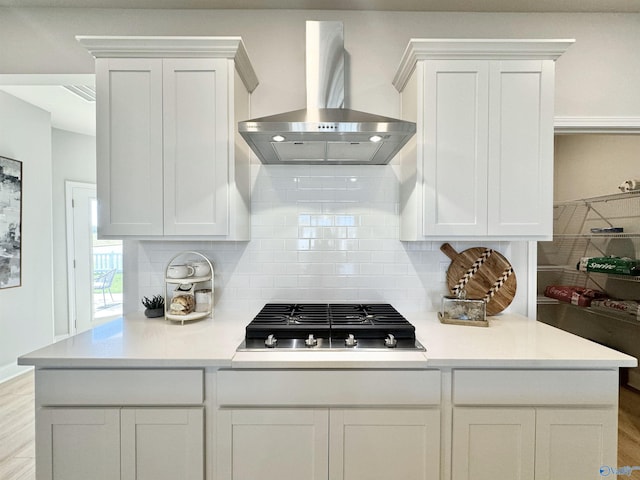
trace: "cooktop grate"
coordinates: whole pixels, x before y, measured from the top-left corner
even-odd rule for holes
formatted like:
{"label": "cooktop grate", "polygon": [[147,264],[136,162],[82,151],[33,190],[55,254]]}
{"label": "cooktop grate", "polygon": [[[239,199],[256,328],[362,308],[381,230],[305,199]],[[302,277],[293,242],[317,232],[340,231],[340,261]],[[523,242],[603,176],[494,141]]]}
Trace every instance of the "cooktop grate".
{"label": "cooktop grate", "polygon": [[367,348],[388,348],[391,341],[392,348],[425,350],[415,339],[415,328],[390,304],[367,303],[363,304],[273,303],[266,304],[246,328],[245,342],[240,349],[289,348]]}

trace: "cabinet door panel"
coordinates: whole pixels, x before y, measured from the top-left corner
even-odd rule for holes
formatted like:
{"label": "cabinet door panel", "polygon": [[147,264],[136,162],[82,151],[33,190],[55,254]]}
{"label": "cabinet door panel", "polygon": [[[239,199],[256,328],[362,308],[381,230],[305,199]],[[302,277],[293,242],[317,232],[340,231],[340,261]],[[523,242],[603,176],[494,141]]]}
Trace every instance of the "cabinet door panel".
{"label": "cabinet door panel", "polygon": [[478,235],[486,233],[488,93],[489,70],[487,61],[434,61],[427,64],[425,69],[424,160],[425,201],[424,230],[425,235]]}
{"label": "cabinet door panel", "polygon": [[142,408],[140,409],[123,409],[121,414],[122,430],[122,480],[204,480],[204,424],[202,408],[172,408],[164,409]]}
{"label": "cabinet door panel", "polygon": [[162,59],[97,59],[96,64],[97,98],[97,176],[98,220],[99,236],[146,235],[162,235],[163,198],[162,131]]}
{"label": "cabinet door panel", "polygon": [[329,477],[333,480],[386,480],[395,478],[406,480],[437,480],[441,477],[439,473],[440,453],[440,409],[425,410],[421,409],[392,410],[332,409],[330,413],[330,438]]}
{"label": "cabinet door panel", "polygon": [[291,410],[262,410],[223,410],[218,414],[219,434],[218,472],[220,480],[326,480],[328,476],[328,410],[301,409]]}
{"label": "cabinet door panel", "polygon": [[452,480],[493,480],[497,479],[534,480],[535,430],[535,412],[534,408],[520,409],[454,408],[453,420]]}
{"label": "cabinet door panel", "polygon": [[165,207],[164,229],[165,235],[228,235],[228,210],[229,206],[228,183],[229,118],[227,100],[227,61],[223,59],[164,59],[164,137]]}
{"label": "cabinet door panel", "polygon": [[37,432],[38,453],[36,467],[39,480],[120,480],[120,433],[119,410],[115,408],[107,409],[83,408],[43,408],[38,411]]}
{"label": "cabinet door panel", "polygon": [[617,464],[617,433],[616,429],[617,415],[616,408],[607,409],[588,409],[578,410],[556,409],[540,409],[537,413],[536,468],[536,480],[551,480],[555,479],[572,480],[598,479],[602,477],[599,469],[604,466],[615,468]]}
{"label": "cabinet door panel", "polygon": [[489,188],[488,193],[489,222],[488,229],[490,235],[552,235],[553,163],[553,94],[554,62],[550,61],[507,61],[491,63],[490,90]]}

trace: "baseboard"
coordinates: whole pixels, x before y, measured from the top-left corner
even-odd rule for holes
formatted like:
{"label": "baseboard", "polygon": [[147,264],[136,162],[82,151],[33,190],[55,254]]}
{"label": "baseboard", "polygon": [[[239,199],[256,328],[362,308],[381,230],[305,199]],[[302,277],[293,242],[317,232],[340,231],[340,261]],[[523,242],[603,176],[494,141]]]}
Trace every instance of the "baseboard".
{"label": "baseboard", "polygon": [[627,384],[635,389],[640,391],[640,368],[630,368],[629,370],[628,368],[628,373]]}
{"label": "baseboard", "polygon": [[69,338],[70,335],[68,334],[63,334],[61,335],[56,335],[54,338],[54,343],[58,342],[59,341],[63,340],[67,338]]}
{"label": "baseboard", "polygon": [[0,367],[0,383],[7,381],[17,376],[27,372],[34,368],[31,366],[20,366],[15,363],[11,363],[4,366]]}

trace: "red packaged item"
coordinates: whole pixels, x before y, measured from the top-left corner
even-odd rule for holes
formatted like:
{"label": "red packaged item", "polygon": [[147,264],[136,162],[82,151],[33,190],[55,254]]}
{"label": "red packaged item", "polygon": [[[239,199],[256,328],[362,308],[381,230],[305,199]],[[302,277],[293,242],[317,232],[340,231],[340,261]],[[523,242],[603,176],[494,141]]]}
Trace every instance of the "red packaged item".
{"label": "red packaged item", "polygon": [[597,290],[590,289],[578,286],[559,286],[553,285],[545,287],[544,295],[571,304],[584,307],[588,307],[593,299],[602,298],[606,296],[604,292]]}

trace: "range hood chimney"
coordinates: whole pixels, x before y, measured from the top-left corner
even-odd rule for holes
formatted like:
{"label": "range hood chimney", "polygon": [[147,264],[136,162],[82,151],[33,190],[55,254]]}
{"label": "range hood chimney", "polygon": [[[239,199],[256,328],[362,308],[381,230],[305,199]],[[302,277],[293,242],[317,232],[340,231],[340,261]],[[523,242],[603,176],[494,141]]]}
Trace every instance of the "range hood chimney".
{"label": "range hood chimney", "polygon": [[342,22],[306,21],[306,58],[307,108],[280,114],[239,122],[239,132],[264,164],[361,164],[378,165],[388,163],[393,157],[416,132],[415,123],[371,114],[344,108],[344,47]]}

